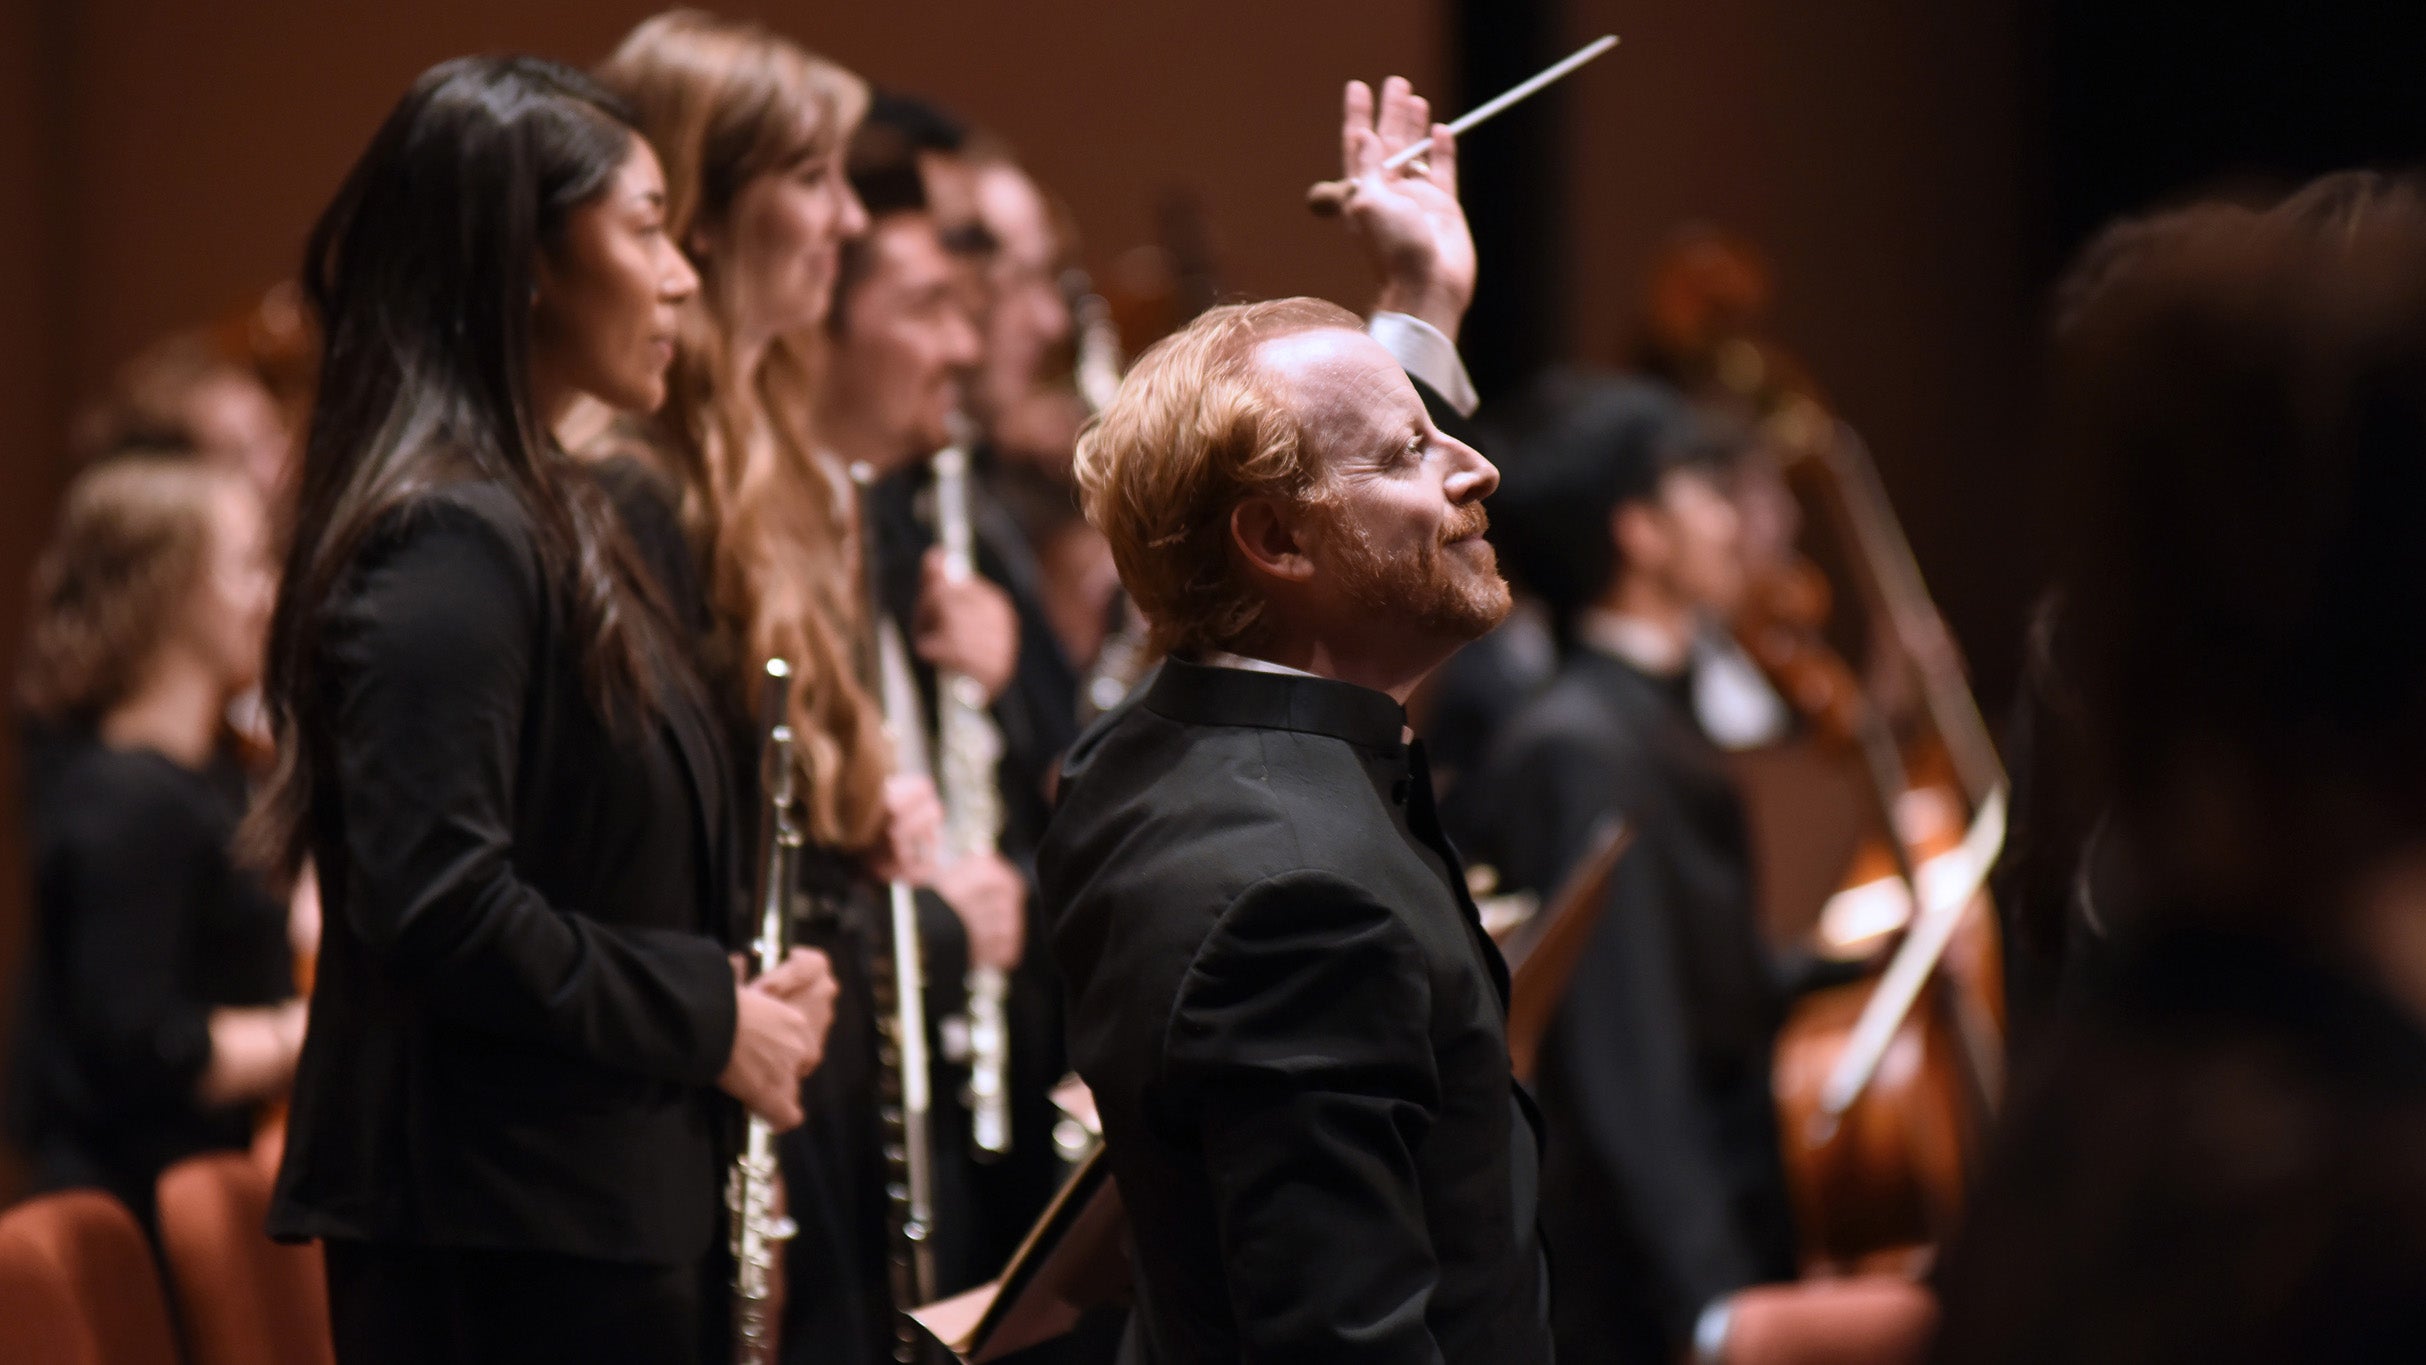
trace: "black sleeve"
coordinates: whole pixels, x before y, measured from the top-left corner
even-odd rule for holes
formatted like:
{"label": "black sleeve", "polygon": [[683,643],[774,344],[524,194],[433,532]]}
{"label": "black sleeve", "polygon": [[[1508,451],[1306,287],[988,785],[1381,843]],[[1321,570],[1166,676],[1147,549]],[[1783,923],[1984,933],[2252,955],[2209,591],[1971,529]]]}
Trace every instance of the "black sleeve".
{"label": "black sleeve", "polygon": [[496,529],[466,509],[441,505],[417,513],[332,612],[327,644],[336,777],[351,869],[345,904],[353,929],[434,1011],[510,1036],[542,1040],[600,1064],[693,1084],[713,1084],[730,1054],[735,1025],[734,981],[723,948],[707,936],[673,930],[609,926],[547,901],[515,872],[512,816],[540,611],[537,577]]}
{"label": "black sleeve", "polygon": [[1557,1065],[1599,1169],[1621,1194],[1662,1282],[1657,1297],[1670,1311],[1672,1339],[1689,1339],[1695,1317],[1709,1301],[1760,1280],[1760,1257],[1743,1241],[1733,1209],[1733,1186],[1713,1154],[1710,1135],[1719,1129],[1694,1075],[1681,949],[1670,932],[1659,804],[1623,776],[1636,762],[1586,746],[1542,745],[1515,766],[1533,777],[1539,793],[1523,825],[1557,848],[1540,867],[1545,893],[1580,856],[1591,831],[1610,813],[1631,821],[1638,840],[1613,873],[1601,919],[1587,943],[1555,1021]]}
{"label": "black sleeve", "polygon": [[211,1055],[207,1003],[191,992],[185,959],[194,941],[197,889],[206,884],[201,854],[205,835],[191,806],[164,790],[129,785],[110,800],[76,813],[44,876],[48,899],[44,930],[56,938],[46,953],[62,973],[57,985],[73,1049],[108,1093],[102,1102],[112,1111],[139,1112],[188,1108]]}
{"label": "black sleeve", "polygon": [[1166,1081],[1200,1135],[1245,1361],[1438,1362],[1442,1357],[1425,1321],[1438,1272],[1419,1188],[1415,1155],[1438,1112],[1441,1088],[1430,1038],[1431,984],[1419,947],[1391,910],[1337,877],[1301,871],[1257,883],[1232,904],[1197,956],[1174,1005],[1165,1040]]}

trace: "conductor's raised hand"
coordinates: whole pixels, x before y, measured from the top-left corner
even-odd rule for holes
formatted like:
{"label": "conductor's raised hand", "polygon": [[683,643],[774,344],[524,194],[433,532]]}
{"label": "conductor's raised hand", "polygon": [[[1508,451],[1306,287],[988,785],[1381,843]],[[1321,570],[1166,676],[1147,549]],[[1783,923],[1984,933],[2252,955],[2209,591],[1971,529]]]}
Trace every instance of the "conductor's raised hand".
{"label": "conductor's raised hand", "polygon": [[[1455,140],[1444,125],[1432,123],[1429,103],[1402,77],[1384,81],[1377,106],[1373,90],[1360,80],[1347,83],[1344,98],[1342,138],[1343,176],[1354,188],[1342,210],[1343,219],[1363,247],[1380,283],[1375,308],[1417,316],[1454,341],[1476,285],[1476,251],[1458,193]],[[1430,144],[1415,160],[1393,172],[1382,169],[1389,157],[1415,143]]]}

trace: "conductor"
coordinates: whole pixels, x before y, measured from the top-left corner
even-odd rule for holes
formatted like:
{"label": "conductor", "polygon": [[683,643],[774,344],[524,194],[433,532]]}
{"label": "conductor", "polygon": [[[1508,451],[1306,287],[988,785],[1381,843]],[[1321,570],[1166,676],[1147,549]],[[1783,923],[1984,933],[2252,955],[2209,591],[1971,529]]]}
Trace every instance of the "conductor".
{"label": "conductor", "polygon": [[[1040,857],[1041,902],[1054,913],[1053,948],[1069,983],[1072,1056],[1102,1111],[1109,1156],[1130,1215],[1139,1290],[1131,1346],[1146,1361],[1547,1362],[1546,1279],[1536,1229],[1537,1137],[1531,1107],[1511,1081],[1504,1027],[1507,979],[1436,817],[1423,748],[1407,731],[1404,701],[1420,680],[1509,610],[1480,505],[1499,475],[1473,448],[1440,432],[1404,367],[1350,312],[1314,299],[1217,308],[1141,357],[1077,455],[1084,502],[1168,658],[1152,682],[1074,748]],[[1450,154],[1436,131],[1432,165]]]}

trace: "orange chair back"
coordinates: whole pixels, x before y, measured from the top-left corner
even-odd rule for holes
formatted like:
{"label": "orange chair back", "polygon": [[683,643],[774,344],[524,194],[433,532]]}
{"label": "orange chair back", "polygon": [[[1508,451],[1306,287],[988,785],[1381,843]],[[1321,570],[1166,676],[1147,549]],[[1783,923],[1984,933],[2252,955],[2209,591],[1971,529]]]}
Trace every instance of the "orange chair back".
{"label": "orange chair back", "polygon": [[0,1214],[0,1359],[43,1365],[179,1365],[167,1307],[149,1245],[134,1217],[117,1200],[95,1191],[70,1191],[36,1198]]}
{"label": "orange chair back", "polygon": [[56,1265],[34,1242],[18,1233],[6,1220],[0,1220],[0,1356],[23,1365],[93,1365],[93,1350],[86,1327]]}
{"label": "orange chair back", "polygon": [[276,1243],[264,1231],[273,1177],[251,1154],[230,1152],[193,1157],[172,1167],[159,1179],[158,1196],[161,1242],[182,1313],[187,1358],[192,1365],[334,1365],[320,1248]]}

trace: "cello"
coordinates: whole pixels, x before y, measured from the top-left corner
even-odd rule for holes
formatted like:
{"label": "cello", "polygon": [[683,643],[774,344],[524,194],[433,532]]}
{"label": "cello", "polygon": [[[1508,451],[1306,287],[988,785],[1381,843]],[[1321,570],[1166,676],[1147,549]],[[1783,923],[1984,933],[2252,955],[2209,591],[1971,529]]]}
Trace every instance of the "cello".
{"label": "cello", "polygon": [[[1809,1275],[1919,1266],[1952,1225],[2002,1087],[2003,1013],[1999,943],[1983,885],[2002,840],[2005,777],[1984,723],[1947,647],[1911,554],[1860,441],[1840,422],[1808,407],[1789,404],[1771,422],[1795,424],[1802,459],[1815,462],[1876,593],[1889,632],[1916,665],[1928,741],[1898,747],[1874,705],[1852,706],[1876,790],[1886,795],[1885,857],[1869,852],[1822,918],[1822,932],[1850,945],[1866,937],[1853,920],[1867,907],[1880,923],[1873,971],[1858,981],[1812,993],[1797,1004],[1778,1039],[1773,1072],[1781,1145]],[[1952,814],[1970,815],[1967,832]]]}
{"label": "cello", "polygon": [[2002,1085],[2002,980],[1995,926],[1979,887],[2001,838],[2004,777],[1996,752],[1866,447],[1828,408],[1805,368],[1759,333],[1771,291],[1768,267],[1748,240],[1703,228],[1675,240],[1652,277],[1643,365],[1697,396],[1751,412],[1786,481],[1829,516],[1879,640],[1917,675],[1919,738],[1909,739],[1827,637],[1834,596],[1827,577],[1799,551],[1783,546],[1756,568],[1750,599],[1734,624],[1739,642],[1822,742],[1852,760],[1874,829],[1818,926],[1824,954],[1866,963],[1861,979],[1813,992],[1798,1000],[1778,1038],[1772,1075],[1783,1157],[1808,1277],[1918,1269],[1953,1222]]}

